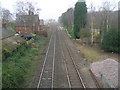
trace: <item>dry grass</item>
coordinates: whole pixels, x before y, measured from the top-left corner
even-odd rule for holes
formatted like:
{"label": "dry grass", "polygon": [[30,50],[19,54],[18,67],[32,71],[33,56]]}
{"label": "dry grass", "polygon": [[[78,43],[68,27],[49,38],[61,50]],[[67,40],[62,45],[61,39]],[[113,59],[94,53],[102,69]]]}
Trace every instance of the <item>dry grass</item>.
{"label": "dry grass", "polygon": [[80,53],[82,53],[87,60],[91,62],[94,62],[99,60],[103,60],[109,58],[113,59],[117,61],[118,61],[118,55],[117,54],[105,52],[95,47],[91,47],[87,45],[83,45],[76,43],[76,46],[79,51],[80,49]]}

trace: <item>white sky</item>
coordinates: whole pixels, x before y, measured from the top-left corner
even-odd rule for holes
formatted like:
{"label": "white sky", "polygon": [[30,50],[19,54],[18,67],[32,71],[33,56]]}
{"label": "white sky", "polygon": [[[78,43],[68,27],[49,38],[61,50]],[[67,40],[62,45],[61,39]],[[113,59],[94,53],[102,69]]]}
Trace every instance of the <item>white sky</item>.
{"label": "white sky", "polygon": [[[75,3],[79,0],[27,0],[29,1],[33,1],[37,2],[37,6],[41,9],[40,14],[40,18],[42,18],[46,20],[47,19],[55,19],[57,20],[59,16],[69,8],[72,7],[74,7]],[[14,6],[16,1],[19,1],[17,0],[0,0],[2,8],[4,8],[9,9],[11,13],[14,13],[14,8],[15,8]],[[89,7],[92,1],[94,5],[94,6],[99,7],[100,7],[102,2],[105,1],[105,0],[86,0],[87,7]],[[112,4],[115,3],[114,6],[116,3],[116,7],[119,0],[107,0],[108,1],[112,2]],[[22,0],[20,1],[24,1],[26,0]]]}

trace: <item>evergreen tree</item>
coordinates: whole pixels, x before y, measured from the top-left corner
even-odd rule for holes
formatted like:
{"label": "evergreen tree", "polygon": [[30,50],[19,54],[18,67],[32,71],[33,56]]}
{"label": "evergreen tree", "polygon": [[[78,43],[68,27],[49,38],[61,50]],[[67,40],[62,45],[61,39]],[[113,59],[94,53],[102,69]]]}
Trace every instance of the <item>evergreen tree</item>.
{"label": "evergreen tree", "polygon": [[80,29],[85,28],[85,26],[87,22],[87,9],[86,4],[87,3],[83,2],[78,1],[75,6],[74,15],[74,32],[75,38],[79,39],[80,38],[79,31],[80,33]]}
{"label": "evergreen tree", "polygon": [[103,50],[104,49],[106,51],[110,51],[120,53],[120,37],[119,39],[120,35],[120,30],[119,30],[115,28],[112,28],[108,30],[109,31],[105,33],[103,39],[101,46]]}

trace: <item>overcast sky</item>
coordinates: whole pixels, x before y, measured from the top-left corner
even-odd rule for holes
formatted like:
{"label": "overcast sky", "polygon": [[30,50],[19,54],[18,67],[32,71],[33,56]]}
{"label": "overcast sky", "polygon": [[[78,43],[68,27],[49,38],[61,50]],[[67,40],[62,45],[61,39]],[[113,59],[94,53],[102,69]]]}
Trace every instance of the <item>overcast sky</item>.
{"label": "overcast sky", "polygon": [[[74,7],[75,3],[79,0],[26,0],[28,1],[32,1],[37,2],[37,6],[41,9],[40,14],[40,18],[42,18],[46,20],[47,19],[55,19],[57,20],[59,16],[69,8],[72,7]],[[4,8],[9,9],[11,13],[12,13],[16,12],[14,10],[15,7],[14,6],[16,1],[19,1],[17,0],[0,0],[2,8]],[[103,4],[100,4],[104,1],[106,1],[104,0],[86,0],[87,7],[89,8],[89,7],[92,1],[93,3],[96,7],[96,8],[101,6]],[[112,2],[112,5],[114,2],[114,6],[116,3],[116,6],[119,0],[107,0],[108,1]],[[21,1],[26,1],[24,0],[18,0]]]}

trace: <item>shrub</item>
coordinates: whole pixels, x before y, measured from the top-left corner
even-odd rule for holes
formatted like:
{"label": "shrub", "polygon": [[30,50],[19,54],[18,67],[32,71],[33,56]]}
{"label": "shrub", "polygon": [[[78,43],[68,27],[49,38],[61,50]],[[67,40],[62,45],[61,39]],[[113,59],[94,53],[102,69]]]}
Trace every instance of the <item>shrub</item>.
{"label": "shrub", "polygon": [[69,27],[70,28],[67,28],[69,34],[70,34],[72,38],[75,38],[73,28]]}
{"label": "shrub", "polygon": [[[3,47],[2,54],[4,58],[2,59],[5,60],[9,57],[16,55],[16,51],[18,55],[19,54],[21,54],[17,56],[24,55],[24,53],[23,52],[28,49],[29,49],[31,45],[26,43],[22,43],[20,46],[16,47],[16,49],[10,52],[4,48]],[[19,51],[19,52],[18,53],[18,51]]]}
{"label": "shrub", "polygon": [[26,55],[28,54],[26,53],[30,53],[28,52],[32,50],[31,48],[30,50],[31,44],[23,43],[22,45],[18,47],[13,51],[10,53],[8,53],[4,51],[4,55],[7,55],[7,58],[4,59],[2,69],[3,70],[2,75],[3,76],[2,79],[2,84],[3,88],[19,88],[23,86],[25,82],[25,78],[24,76],[27,72],[27,70],[30,66],[30,59],[27,59],[31,57]]}
{"label": "shrub", "polygon": [[110,30],[104,34],[103,40],[101,45],[102,49],[106,51],[110,51],[119,53],[120,51],[120,41],[119,43],[120,37],[119,39],[120,35],[120,30],[114,28],[110,28],[112,29],[108,29]]}
{"label": "shrub", "polygon": [[28,86],[31,80],[32,82],[32,78],[35,72],[36,64],[38,62],[39,62],[38,56],[40,59],[42,51],[44,50],[44,46],[46,45],[47,41],[45,37],[38,36],[40,37],[37,38],[39,38],[38,40],[34,40],[33,44],[34,43],[36,46],[40,46],[37,48],[31,48],[31,44],[30,41],[26,43],[24,43],[20,46],[16,48],[12,54],[11,52],[11,55],[6,59],[2,62],[2,86],[3,90],[5,88],[20,88],[27,87],[27,84]]}
{"label": "shrub", "polygon": [[81,38],[87,38],[91,36],[90,34],[90,30],[89,30],[82,28],[79,33]]}
{"label": "shrub", "polygon": [[4,63],[5,66],[3,66],[3,70],[4,70],[2,74],[3,75],[2,80],[3,84],[2,82],[3,88],[17,88],[21,87],[22,83],[23,85],[24,80],[25,80],[23,76],[24,76],[25,73],[24,70],[22,70],[19,66],[14,63],[14,61],[10,61],[12,62],[9,62],[9,64],[6,64]]}
{"label": "shrub", "polygon": [[40,33],[40,35],[42,35],[46,37],[47,37],[47,31],[45,30],[41,30]]}

